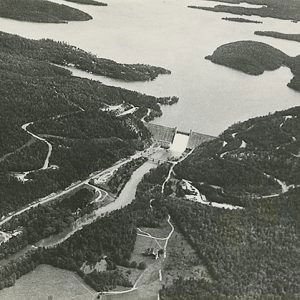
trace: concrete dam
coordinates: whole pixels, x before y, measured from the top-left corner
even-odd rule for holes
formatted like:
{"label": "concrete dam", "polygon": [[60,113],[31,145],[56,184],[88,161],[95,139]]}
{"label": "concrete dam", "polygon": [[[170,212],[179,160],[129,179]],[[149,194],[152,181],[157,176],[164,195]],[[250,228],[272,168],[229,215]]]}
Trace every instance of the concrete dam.
{"label": "concrete dam", "polygon": [[160,125],[149,123],[143,123],[145,125],[152,135],[154,141],[158,143],[165,148],[169,148],[176,152],[182,152],[187,149],[187,150],[191,150],[205,142],[210,140],[215,139],[215,137],[190,130],[190,132],[186,132],[177,130],[177,127],[171,127]]}

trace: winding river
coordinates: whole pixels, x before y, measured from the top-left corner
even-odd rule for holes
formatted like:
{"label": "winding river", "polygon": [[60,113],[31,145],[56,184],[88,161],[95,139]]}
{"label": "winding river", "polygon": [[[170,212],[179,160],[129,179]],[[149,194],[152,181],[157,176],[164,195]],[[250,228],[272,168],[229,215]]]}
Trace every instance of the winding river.
{"label": "winding river", "polygon": [[46,24],[28,23],[0,18],[1,30],[32,38],[49,38],[67,42],[103,57],[126,63],[146,63],[166,67],[172,71],[172,75],[164,75],[151,82],[129,83],[78,72],[76,75],[100,80],[107,84],[120,86],[157,96],[176,95],[180,97],[178,104],[163,108],[163,116],[154,122],[159,124],[177,126],[182,130],[194,130],[213,135],[217,135],[231,124],[248,118],[291,107],[300,104],[299,94],[285,86],[293,76],[287,67],[255,77],[214,64],[203,58],[210,54],[220,45],[239,40],[255,40],[265,42],[291,55],[300,54],[300,43],[253,35],[254,30],[271,30],[292,33],[300,32],[300,24],[270,18],[250,17],[254,20],[262,20],[264,24],[248,24],[224,21],[220,19],[228,14],[189,9],[186,5],[203,5],[210,6],[215,3],[199,0],[153,0],[149,1],[135,0],[107,0],[108,7],[96,7],[76,4],[62,0],[54,0],[88,12],[94,19],[87,22],[71,22],[67,24]]}

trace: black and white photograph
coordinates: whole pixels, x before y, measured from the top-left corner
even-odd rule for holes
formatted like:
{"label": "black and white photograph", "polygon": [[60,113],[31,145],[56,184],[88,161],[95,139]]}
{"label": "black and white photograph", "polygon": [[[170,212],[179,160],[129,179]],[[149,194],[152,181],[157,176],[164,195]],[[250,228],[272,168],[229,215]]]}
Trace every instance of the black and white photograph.
{"label": "black and white photograph", "polygon": [[300,300],[300,0],[0,0],[0,300]]}

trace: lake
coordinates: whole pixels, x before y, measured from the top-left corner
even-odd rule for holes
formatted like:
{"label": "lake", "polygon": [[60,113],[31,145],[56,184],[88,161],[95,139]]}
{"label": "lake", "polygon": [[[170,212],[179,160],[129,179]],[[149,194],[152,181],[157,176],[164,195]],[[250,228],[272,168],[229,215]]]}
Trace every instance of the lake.
{"label": "lake", "polygon": [[[210,62],[203,58],[210,54],[220,45],[239,40],[255,40],[265,42],[291,55],[300,54],[300,43],[253,35],[254,30],[271,30],[292,33],[300,33],[300,24],[268,18],[250,17],[254,20],[262,20],[264,24],[248,24],[224,21],[220,19],[229,14],[204,11],[187,8],[187,5],[203,5],[210,6],[214,4],[199,0],[153,0],[149,1],[135,0],[107,0],[108,7],[96,7],[76,4],[59,0],[54,1],[78,8],[91,14],[94,19],[87,22],[71,22],[67,24],[42,24],[0,19],[1,30],[31,38],[49,38],[67,42],[99,56],[125,63],[144,63],[161,66],[171,70],[173,74],[161,76],[152,82],[129,83],[96,76],[89,76],[110,85],[119,86],[157,96],[177,95],[180,99],[177,105],[163,108],[163,116],[153,122],[170,126],[177,126],[181,130],[193,130],[215,136],[235,122],[287,108],[300,104],[300,95],[286,86],[293,75],[287,67],[258,76],[250,76]],[[74,75],[85,76],[84,71]]]}

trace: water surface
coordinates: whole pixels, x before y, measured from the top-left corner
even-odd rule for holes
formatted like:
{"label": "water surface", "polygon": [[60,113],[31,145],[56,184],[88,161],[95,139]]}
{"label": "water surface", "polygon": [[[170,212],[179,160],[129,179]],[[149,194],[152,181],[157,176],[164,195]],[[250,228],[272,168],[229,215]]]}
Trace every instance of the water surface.
{"label": "water surface", "polygon": [[179,129],[187,131],[191,129],[216,136],[232,123],[256,116],[298,105],[300,101],[299,94],[285,86],[293,76],[288,68],[284,68],[256,77],[247,75],[212,63],[203,58],[210,54],[220,45],[239,40],[255,40],[265,42],[282,50],[290,55],[300,54],[300,43],[253,35],[254,30],[271,30],[289,33],[300,33],[300,24],[270,18],[250,17],[254,20],[262,20],[264,24],[251,24],[222,21],[222,17],[231,15],[224,13],[217,13],[187,8],[187,5],[202,5],[211,6],[215,3],[198,0],[153,0],[149,1],[137,0],[107,0],[108,7],[99,7],[80,5],[60,0],[55,1],[67,4],[90,13],[94,19],[87,22],[71,22],[67,24],[40,24],[0,19],[1,30],[32,38],[49,38],[70,43],[100,56],[126,63],[134,63],[138,62],[161,66],[172,70],[171,76],[161,76],[155,81],[144,83],[129,83],[96,77],[106,83],[124,87],[157,96],[176,95],[180,97],[179,103],[171,107],[165,107],[163,116],[154,121],[160,124],[179,127]]}

